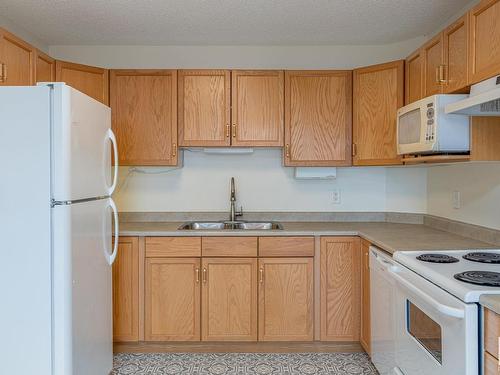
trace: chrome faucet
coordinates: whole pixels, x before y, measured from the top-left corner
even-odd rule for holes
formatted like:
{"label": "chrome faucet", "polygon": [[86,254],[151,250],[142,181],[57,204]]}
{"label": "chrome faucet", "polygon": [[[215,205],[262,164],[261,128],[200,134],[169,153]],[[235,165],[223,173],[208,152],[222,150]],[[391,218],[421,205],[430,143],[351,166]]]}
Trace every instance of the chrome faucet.
{"label": "chrome faucet", "polygon": [[237,217],[239,217],[243,215],[243,209],[241,206],[239,211],[236,211],[235,207],[236,201],[236,197],[235,186],[234,177],[231,178],[230,187],[230,221],[233,222],[235,221]]}

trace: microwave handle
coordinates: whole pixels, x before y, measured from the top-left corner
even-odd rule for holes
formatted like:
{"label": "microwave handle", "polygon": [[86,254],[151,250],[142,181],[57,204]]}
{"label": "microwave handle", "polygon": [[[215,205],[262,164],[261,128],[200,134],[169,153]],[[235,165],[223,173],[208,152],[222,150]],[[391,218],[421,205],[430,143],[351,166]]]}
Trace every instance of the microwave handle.
{"label": "microwave handle", "polygon": [[388,271],[395,280],[409,290],[420,297],[438,311],[447,316],[459,319],[463,319],[465,315],[464,310],[452,307],[442,304],[421,290],[416,287],[411,283],[395,271],[394,267],[388,267]]}

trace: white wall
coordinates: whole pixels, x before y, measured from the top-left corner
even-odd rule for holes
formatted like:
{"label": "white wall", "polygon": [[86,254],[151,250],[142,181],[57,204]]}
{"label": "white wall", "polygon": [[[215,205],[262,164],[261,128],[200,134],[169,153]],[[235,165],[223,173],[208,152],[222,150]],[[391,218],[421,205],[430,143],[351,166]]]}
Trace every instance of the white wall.
{"label": "white wall", "polygon": [[262,69],[349,69],[404,58],[420,45],[425,38],[420,37],[407,41],[385,45],[359,46],[185,46],[50,46],[50,53],[54,58],[110,68],[207,68]]}
{"label": "white wall", "polygon": [[[497,229],[500,229],[500,163],[473,163],[469,164],[461,164],[447,165],[428,167],[428,207],[427,212],[432,215],[440,216],[456,220]],[[460,209],[453,209],[452,195],[453,191],[460,191],[462,203]]]}
{"label": "white wall", "polygon": [[[307,181],[294,179],[294,168],[283,168],[280,150],[262,149],[256,151],[251,155],[209,155],[198,152],[185,151],[184,168],[160,174],[131,174],[124,183],[128,168],[120,168],[120,191],[114,196],[120,211],[224,211],[228,209],[229,189],[229,180],[233,175],[236,179],[238,202],[248,211],[304,211],[319,212],[342,211],[386,211],[389,206],[391,211],[410,212],[425,212],[426,192],[426,176],[419,169],[413,168],[408,169],[375,167],[369,168],[337,168],[337,180],[325,181]],[[341,189],[341,204],[332,204],[332,189]],[[397,192],[397,202],[393,203],[385,191],[392,193]],[[153,173],[167,170],[164,168],[150,168],[145,170]]]}

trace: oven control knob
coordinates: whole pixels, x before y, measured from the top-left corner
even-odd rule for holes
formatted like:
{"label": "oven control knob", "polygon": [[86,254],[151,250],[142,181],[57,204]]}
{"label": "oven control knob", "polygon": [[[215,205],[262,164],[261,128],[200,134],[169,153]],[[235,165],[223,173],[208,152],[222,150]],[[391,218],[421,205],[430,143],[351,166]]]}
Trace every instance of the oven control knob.
{"label": "oven control knob", "polygon": [[433,108],[429,108],[427,111],[427,117],[428,119],[432,119],[434,116],[434,110]]}

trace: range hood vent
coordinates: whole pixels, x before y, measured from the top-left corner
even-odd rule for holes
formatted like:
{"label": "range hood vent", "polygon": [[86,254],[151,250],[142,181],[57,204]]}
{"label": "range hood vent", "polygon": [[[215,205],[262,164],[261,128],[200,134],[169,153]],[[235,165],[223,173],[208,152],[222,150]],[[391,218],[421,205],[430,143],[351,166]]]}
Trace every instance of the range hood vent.
{"label": "range hood vent", "polygon": [[497,76],[479,83],[471,87],[471,91],[469,97],[466,99],[452,103],[446,106],[445,111],[448,114],[456,114],[474,116],[495,117],[500,116],[500,76]]}

